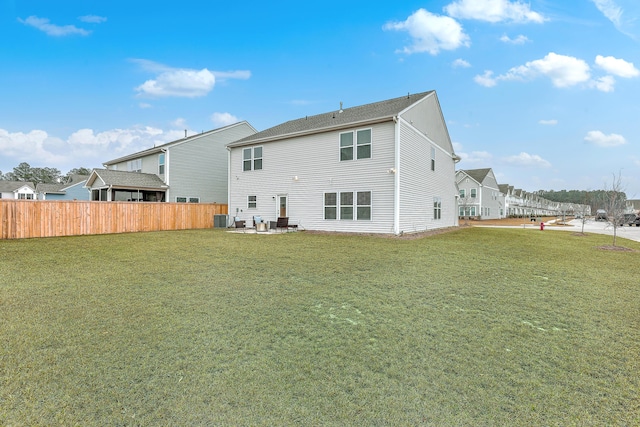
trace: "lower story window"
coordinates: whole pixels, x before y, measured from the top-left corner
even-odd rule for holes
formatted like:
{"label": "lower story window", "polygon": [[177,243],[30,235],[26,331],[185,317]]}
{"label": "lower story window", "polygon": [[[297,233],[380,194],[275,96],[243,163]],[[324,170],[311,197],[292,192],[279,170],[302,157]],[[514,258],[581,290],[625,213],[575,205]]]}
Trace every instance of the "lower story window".
{"label": "lower story window", "polygon": [[176,202],[181,203],[198,203],[200,202],[200,198],[198,197],[176,197]]}
{"label": "lower story window", "polygon": [[338,193],[334,192],[324,194],[324,220],[371,220],[371,191],[362,191],[360,192],[342,192]]}
{"label": "lower story window", "polygon": [[433,201],[434,213],[434,219],[441,219],[442,202],[440,197],[434,197]]}
{"label": "lower story window", "polygon": [[257,196],[253,195],[249,195],[247,201],[247,208],[252,209],[258,208],[257,207]]}

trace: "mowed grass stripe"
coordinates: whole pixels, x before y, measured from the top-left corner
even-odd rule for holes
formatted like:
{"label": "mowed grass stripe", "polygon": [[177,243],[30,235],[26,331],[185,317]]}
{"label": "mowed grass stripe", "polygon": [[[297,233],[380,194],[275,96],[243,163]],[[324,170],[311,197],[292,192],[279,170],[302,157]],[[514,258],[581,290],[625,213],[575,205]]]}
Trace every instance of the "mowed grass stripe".
{"label": "mowed grass stripe", "polygon": [[[611,237],[516,229],[467,228],[419,240],[296,233],[269,236],[233,234],[218,230],[167,232],[8,241],[0,241],[0,425],[155,425],[542,425],[634,425],[640,423],[640,289],[637,275],[640,252],[602,251],[596,247],[609,244]],[[639,251],[639,243],[623,240],[622,245]]]}

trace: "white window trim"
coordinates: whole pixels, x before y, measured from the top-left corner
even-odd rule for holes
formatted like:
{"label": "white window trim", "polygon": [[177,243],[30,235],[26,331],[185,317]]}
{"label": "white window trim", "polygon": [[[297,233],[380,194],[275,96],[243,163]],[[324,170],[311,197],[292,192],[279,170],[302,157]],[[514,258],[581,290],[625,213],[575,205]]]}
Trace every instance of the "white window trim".
{"label": "white window trim", "polygon": [[[365,221],[373,221],[373,191],[369,190],[363,190],[343,191],[337,190],[335,191],[327,191],[323,192],[323,220],[330,221],[346,221],[350,222]],[[352,208],[352,218],[348,219],[342,219],[341,210],[341,194],[350,193],[353,195],[353,205],[345,205]],[[357,194],[363,192],[370,193],[370,204],[366,205],[358,205]],[[370,210],[370,219],[358,219],[358,207],[368,207]],[[336,194],[336,205],[326,205],[325,200],[326,194]],[[336,219],[326,219],[326,207],[336,208]]]}
{"label": "white window trim", "polygon": [[[361,160],[365,160],[373,158],[373,140],[374,142],[373,127],[367,127],[339,133],[338,142],[338,158],[340,162],[345,162]],[[350,147],[349,146],[343,147],[341,144],[341,136],[345,134],[352,134],[352,145],[350,146],[352,150],[352,159],[348,160],[342,160],[341,155],[342,148]],[[370,133],[370,139],[369,143],[365,144],[358,144],[358,132],[367,131],[367,129]],[[370,153],[369,157],[358,158],[358,146],[366,146],[367,144],[370,148]]]}

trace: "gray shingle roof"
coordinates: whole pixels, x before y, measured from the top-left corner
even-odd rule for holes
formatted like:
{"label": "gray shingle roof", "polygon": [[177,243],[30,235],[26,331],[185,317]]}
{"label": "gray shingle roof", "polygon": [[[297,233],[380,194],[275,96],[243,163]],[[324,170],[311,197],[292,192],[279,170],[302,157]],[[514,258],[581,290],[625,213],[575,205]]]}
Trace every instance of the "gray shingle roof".
{"label": "gray shingle roof", "polygon": [[354,107],[335,110],[331,112],[315,115],[289,121],[244,138],[228,145],[232,146],[239,146],[260,141],[282,138],[295,135],[313,133],[346,126],[362,122],[390,119],[416,102],[433,93],[433,91],[419,93]]}
{"label": "gray shingle roof", "polygon": [[35,190],[35,188],[32,182],[18,181],[10,181],[0,180],[0,192],[12,192],[20,188],[25,185]]}
{"label": "gray shingle roof", "polygon": [[464,170],[465,173],[475,180],[480,183],[484,182],[483,181],[491,170],[490,168],[484,168],[482,169]]}
{"label": "gray shingle roof", "polygon": [[133,188],[156,189],[160,189],[164,190],[169,187],[157,176],[153,174],[101,169],[94,169],[92,175],[87,182],[87,186],[91,185],[95,179],[93,177],[93,173],[103,181],[104,181],[106,185],[121,188]]}

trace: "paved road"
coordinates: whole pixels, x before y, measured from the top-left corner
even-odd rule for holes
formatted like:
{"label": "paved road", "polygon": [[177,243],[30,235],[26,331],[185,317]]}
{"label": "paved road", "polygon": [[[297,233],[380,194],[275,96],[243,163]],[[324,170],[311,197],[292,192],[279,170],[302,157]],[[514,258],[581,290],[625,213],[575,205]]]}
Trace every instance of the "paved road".
{"label": "paved road", "polygon": [[[587,220],[584,225],[584,232],[589,233],[594,233],[605,234],[613,236],[614,228],[608,223],[601,221]],[[640,242],[640,227],[626,225],[617,227],[616,232],[617,237],[619,237]],[[550,230],[565,230],[579,232],[582,230],[582,220],[573,220],[569,222],[570,226],[558,227],[549,227]]]}
{"label": "paved road", "polygon": [[[584,225],[584,233],[596,233],[609,235],[613,236],[613,227],[609,224],[601,221],[587,220]],[[617,227],[617,237],[623,238],[640,242],[640,227],[624,225],[624,226]],[[545,227],[545,231],[561,231],[580,232],[582,229],[582,224],[581,220],[571,220],[568,226]],[[495,227],[508,228],[516,228],[539,229],[539,223],[529,225],[529,223],[522,227],[512,226],[497,226]]]}

